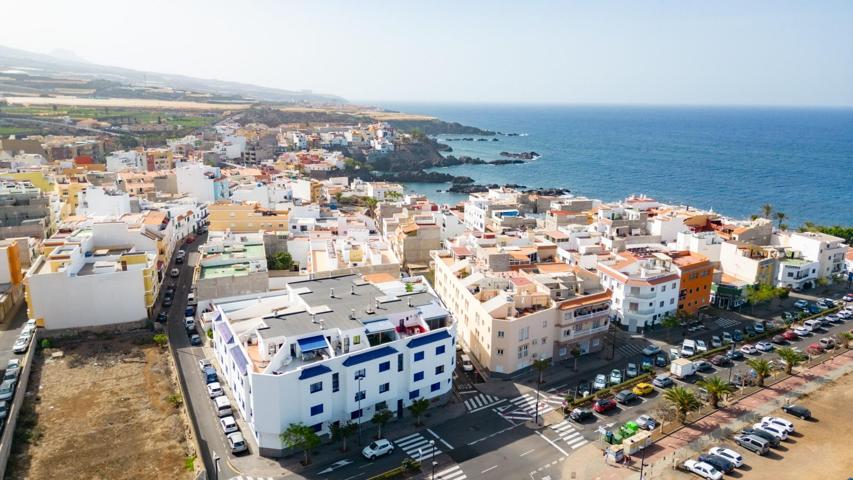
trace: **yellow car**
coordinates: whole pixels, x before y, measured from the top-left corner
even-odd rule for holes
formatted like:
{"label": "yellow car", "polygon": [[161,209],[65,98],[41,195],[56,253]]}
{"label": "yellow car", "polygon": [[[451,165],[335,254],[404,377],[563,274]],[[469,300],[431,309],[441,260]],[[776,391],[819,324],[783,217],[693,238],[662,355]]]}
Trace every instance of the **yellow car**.
{"label": "yellow car", "polygon": [[634,394],[641,396],[647,395],[647,394],[651,393],[654,389],[652,385],[648,383],[640,383],[635,385],[632,390]]}

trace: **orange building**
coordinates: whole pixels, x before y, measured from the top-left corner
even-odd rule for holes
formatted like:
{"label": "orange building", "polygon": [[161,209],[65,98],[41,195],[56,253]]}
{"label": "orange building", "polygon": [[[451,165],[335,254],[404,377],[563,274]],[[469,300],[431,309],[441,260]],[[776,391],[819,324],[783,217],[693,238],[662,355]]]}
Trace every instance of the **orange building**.
{"label": "orange building", "polygon": [[701,308],[708,306],[710,302],[711,287],[713,276],[714,265],[708,258],[700,254],[687,251],[669,252],[670,257],[680,276],[680,288],[678,304],[678,309],[690,314],[694,314]]}

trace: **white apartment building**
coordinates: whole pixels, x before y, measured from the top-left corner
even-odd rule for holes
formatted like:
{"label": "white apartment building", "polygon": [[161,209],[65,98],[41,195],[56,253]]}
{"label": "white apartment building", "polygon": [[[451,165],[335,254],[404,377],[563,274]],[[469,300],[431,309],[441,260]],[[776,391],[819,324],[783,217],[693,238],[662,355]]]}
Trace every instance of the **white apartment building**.
{"label": "white apartment building", "polygon": [[452,318],[422,277],[371,284],[363,277],[350,275],[338,277],[289,283],[285,290],[259,295],[212,301],[203,320],[213,324],[213,342],[220,375],[233,394],[233,405],[245,420],[258,444],[260,455],[281,457],[285,450],[278,435],[292,423],[305,423],[321,434],[329,434],[331,425],[349,422],[368,422],[378,411],[387,410],[402,418],[413,400],[425,398],[435,403],[442,401],[450,391],[455,362],[455,326]]}
{"label": "white apartment building", "polygon": [[637,332],[654,324],[660,323],[664,317],[675,313],[678,307],[680,276],[669,257],[643,248],[629,250],[616,255],[615,259],[599,262],[598,270],[602,286],[612,292],[612,319],[632,332]]}
{"label": "white apartment building", "polygon": [[106,156],[106,170],[110,172],[134,171],[139,172],[143,172],[147,170],[147,160],[144,153],[136,150],[129,150],[127,151],[116,151],[112,152]]}
{"label": "white apartment building", "polygon": [[394,196],[398,199],[402,199],[404,194],[404,189],[402,185],[396,183],[382,182],[366,182],[366,195],[379,201],[391,200]]}
{"label": "white apartment building", "polygon": [[78,202],[76,210],[77,215],[85,217],[117,217],[131,212],[131,206],[130,195],[126,192],[115,189],[106,189],[102,187],[93,186],[89,186],[78,192]]}
{"label": "white apartment building", "polygon": [[676,246],[675,250],[682,251],[688,251],[700,254],[706,257],[712,262],[719,262],[723,239],[713,231],[697,232],[691,232],[679,232],[676,239]]}
{"label": "white apartment building", "polygon": [[217,196],[216,181],[219,176],[219,172],[217,168],[197,163],[183,163],[175,168],[178,192],[182,194],[186,194],[191,196],[202,202],[213,202],[219,199]]}
{"label": "white apartment building", "polygon": [[43,253],[27,272],[25,280],[29,317],[37,320],[45,329],[54,330],[73,328],[99,327],[145,321],[157,295],[158,288],[157,261],[157,237],[139,227],[130,227],[124,222],[95,222],[90,226],[67,232],[62,230],[43,243]]}
{"label": "white apartment building", "polygon": [[794,257],[787,257],[779,261],[776,286],[792,289],[796,291],[813,288],[816,284],[820,267],[820,263]]}
{"label": "white apartment building", "polygon": [[841,238],[818,232],[796,232],[781,236],[782,244],[800,252],[804,259],[819,263],[819,268],[817,274],[818,278],[829,278],[834,275],[839,274],[845,270],[845,257],[847,253],[848,247]]}

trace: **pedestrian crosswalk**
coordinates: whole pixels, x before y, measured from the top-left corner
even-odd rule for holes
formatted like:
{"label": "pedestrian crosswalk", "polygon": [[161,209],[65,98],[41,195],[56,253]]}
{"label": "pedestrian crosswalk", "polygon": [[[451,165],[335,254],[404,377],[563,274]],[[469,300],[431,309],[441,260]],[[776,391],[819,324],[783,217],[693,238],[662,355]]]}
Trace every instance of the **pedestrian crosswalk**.
{"label": "pedestrian crosswalk", "polygon": [[[535,393],[531,394],[524,394],[509,400],[514,409],[507,413],[501,413],[505,418],[517,420],[530,420],[535,417],[537,400]],[[544,415],[562,404],[563,398],[555,395],[551,395],[544,393],[540,393],[539,398],[539,416]]]}
{"label": "pedestrian crosswalk", "polygon": [[722,328],[727,328],[735,326],[740,326],[740,322],[736,320],[722,317],[715,319],[715,323]]}
{"label": "pedestrian crosswalk", "polygon": [[425,459],[429,459],[442,453],[439,447],[439,443],[434,441],[431,444],[429,440],[424,437],[419,433],[415,433],[401,438],[394,441],[395,445],[404,451],[406,455],[418,461]]}
{"label": "pedestrian crosswalk", "polygon": [[501,399],[491,395],[480,393],[464,401],[467,410],[470,412],[478,411],[504,402],[507,399]]}
{"label": "pedestrian crosswalk", "polygon": [[467,477],[459,465],[454,465],[454,466],[441,471],[436,473],[433,478],[441,480],[463,480],[467,479]]}
{"label": "pedestrian crosswalk", "polygon": [[625,343],[627,344],[620,345],[616,347],[616,351],[622,356],[626,357],[638,354],[642,352],[643,348],[642,346],[634,343]]}
{"label": "pedestrian crosswalk", "polygon": [[566,442],[571,449],[576,449],[584,445],[588,442],[576,428],[574,424],[568,419],[549,427],[560,437],[560,439]]}

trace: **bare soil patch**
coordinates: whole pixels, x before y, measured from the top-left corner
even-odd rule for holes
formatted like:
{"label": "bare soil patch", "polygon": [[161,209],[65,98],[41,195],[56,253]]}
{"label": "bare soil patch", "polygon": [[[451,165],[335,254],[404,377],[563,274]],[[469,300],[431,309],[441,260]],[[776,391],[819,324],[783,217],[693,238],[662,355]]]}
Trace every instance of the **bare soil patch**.
{"label": "bare soil patch", "polygon": [[[12,479],[60,478],[113,479],[187,479],[193,476],[184,466],[191,449],[182,408],[176,408],[168,397],[179,391],[174,382],[167,351],[153,344],[150,332],[107,339],[90,338],[44,350],[34,361],[29,395],[16,434],[16,445],[7,474]],[[62,351],[62,358],[52,358],[51,353]]]}

